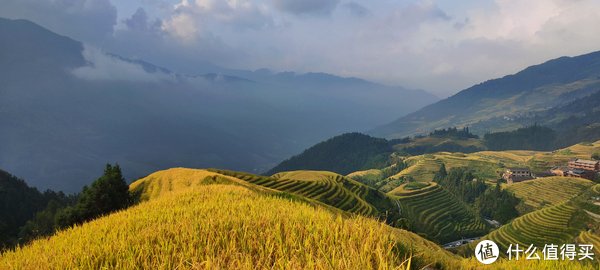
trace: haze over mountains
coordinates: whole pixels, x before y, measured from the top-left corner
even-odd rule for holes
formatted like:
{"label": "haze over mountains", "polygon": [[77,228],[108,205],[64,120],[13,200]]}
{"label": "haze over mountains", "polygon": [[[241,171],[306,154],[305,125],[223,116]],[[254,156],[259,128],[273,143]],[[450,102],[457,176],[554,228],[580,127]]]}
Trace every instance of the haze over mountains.
{"label": "haze over mountains", "polygon": [[215,167],[258,172],[265,171],[278,162],[323,139],[346,131],[365,130],[436,101],[436,97],[426,92],[386,86],[354,78],[345,78],[319,73],[277,73],[265,70],[253,71],[232,70],[230,74],[215,73],[182,75],[140,60],[130,60],[123,56],[111,55],[51,32],[29,21],[0,19],[0,34],[3,41],[0,46],[0,167],[38,187],[74,192],[92,180],[107,162],[119,162],[128,178],[140,177],[158,169],[181,166],[194,167]]}
{"label": "haze over mountains", "polygon": [[205,73],[205,67],[197,74],[180,74],[150,63],[104,52],[51,32],[29,21],[1,19],[0,36],[12,37],[0,44],[0,111],[0,148],[0,168],[7,170],[41,188],[75,191],[91,180],[106,162],[119,162],[123,167],[127,178],[137,178],[159,169],[181,166],[192,167],[215,167],[260,173],[272,168],[279,162],[326,138],[346,132],[371,130],[370,135],[388,138],[427,133],[434,129],[456,126],[470,126],[472,131],[480,135],[487,132],[509,130],[535,123],[565,126],[568,116],[578,116],[577,127],[591,134],[577,139],[596,139],[592,112],[569,109],[583,102],[589,103],[597,99],[587,97],[600,90],[600,52],[574,57],[563,57],[530,67],[516,74],[478,84],[436,103],[436,97],[424,91],[387,86],[356,78],[345,78],[323,73],[274,72],[265,69],[253,71],[237,70],[215,67],[215,72]]}

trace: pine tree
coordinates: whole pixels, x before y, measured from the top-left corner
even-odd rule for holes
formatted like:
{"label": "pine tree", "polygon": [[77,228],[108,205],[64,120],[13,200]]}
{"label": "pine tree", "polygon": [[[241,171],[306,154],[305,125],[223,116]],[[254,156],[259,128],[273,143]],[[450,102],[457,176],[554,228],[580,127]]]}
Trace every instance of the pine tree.
{"label": "pine tree", "polygon": [[448,174],[444,163],[443,162],[438,171],[435,175],[434,177],[434,181],[439,183],[441,180],[445,178]]}
{"label": "pine tree", "polygon": [[123,209],[132,204],[132,198],[129,192],[129,188],[123,176],[119,165],[114,166],[107,164],[102,176],[92,183],[90,187],[84,187],[75,206],[64,209],[57,217],[57,223],[59,227],[65,227],[77,223],[81,223],[115,211]]}

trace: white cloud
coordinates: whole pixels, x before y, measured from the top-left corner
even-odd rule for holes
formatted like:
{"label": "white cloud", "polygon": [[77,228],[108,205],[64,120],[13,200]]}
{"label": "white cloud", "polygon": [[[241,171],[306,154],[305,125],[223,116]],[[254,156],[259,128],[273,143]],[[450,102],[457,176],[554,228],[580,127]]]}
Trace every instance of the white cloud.
{"label": "white cloud", "polygon": [[190,14],[187,14],[179,14],[166,21],[162,25],[162,29],[166,32],[172,35],[182,41],[188,43],[194,41],[198,36],[199,31],[199,27],[196,22]]}
{"label": "white cloud", "polygon": [[[107,0],[5,0],[0,14],[15,14],[27,18],[39,18],[43,25],[52,25],[60,34],[85,33],[75,37],[108,51],[130,57],[143,59],[180,71],[197,74],[208,71],[199,66],[210,67],[209,63],[232,68],[249,69],[268,68],[276,70],[319,71],[348,76],[356,76],[387,83],[431,90],[440,95],[448,94],[485,80],[515,72],[527,66],[564,55],[577,55],[600,49],[600,37],[597,33],[597,27],[600,23],[600,0],[488,0],[473,2],[461,2],[446,0],[409,0],[387,1],[349,0],[171,0],[177,3],[164,10],[164,2],[138,0],[138,3],[161,5],[160,13],[150,11],[146,14],[138,10],[122,24],[120,29],[114,29],[114,14]],[[113,0],[114,5],[128,5],[131,13],[131,2]],[[35,7],[37,2],[48,11]]]}
{"label": "white cloud", "polygon": [[163,28],[164,31],[181,40],[187,43],[203,36],[210,35],[214,32],[219,32],[222,28],[226,27],[230,30],[241,31],[239,30],[253,29],[257,30],[274,24],[269,12],[269,8],[265,5],[251,0],[183,0],[174,7],[172,17],[164,19]]}
{"label": "white cloud", "polygon": [[72,70],[72,74],[81,79],[88,80],[130,81],[139,82],[154,82],[173,79],[171,75],[159,71],[151,73],[146,71],[141,65],[134,63],[125,61],[115,57],[108,55],[96,48],[86,45],[83,50],[82,55],[88,64],[84,66]]}

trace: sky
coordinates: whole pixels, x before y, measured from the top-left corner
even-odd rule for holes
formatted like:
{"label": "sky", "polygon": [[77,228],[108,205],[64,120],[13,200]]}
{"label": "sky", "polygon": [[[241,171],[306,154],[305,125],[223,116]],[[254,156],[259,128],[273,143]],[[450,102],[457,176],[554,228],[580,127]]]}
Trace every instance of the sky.
{"label": "sky", "polygon": [[0,17],[29,19],[60,34],[69,36],[99,50],[135,59],[142,59],[178,72],[189,74],[207,73],[218,67],[252,70],[266,68],[276,71],[325,72],[337,75],[362,78],[385,84],[427,90],[441,97],[445,97],[477,83],[517,72],[523,68],[562,56],[573,56],[600,50],[600,36],[596,30],[600,22],[600,0],[437,0],[176,0],[3,0]]}

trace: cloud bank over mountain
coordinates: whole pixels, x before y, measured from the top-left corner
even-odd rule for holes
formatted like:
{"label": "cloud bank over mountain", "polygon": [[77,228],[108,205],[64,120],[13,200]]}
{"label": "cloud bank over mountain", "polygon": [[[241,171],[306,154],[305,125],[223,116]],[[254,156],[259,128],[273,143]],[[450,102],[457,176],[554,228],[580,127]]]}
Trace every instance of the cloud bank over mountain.
{"label": "cloud bank over mountain", "polygon": [[403,1],[329,0],[325,1],[255,0],[151,0],[120,1],[98,0],[53,1],[49,0],[6,0],[0,13],[2,17],[31,19],[57,32],[78,39],[109,52],[150,61],[180,72],[197,73],[209,71],[216,66],[243,69],[269,68],[274,70],[319,71],[346,76],[356,76],[390,84],[400,84],[415,88],[429,89],[441,95],[446,95],[488,78],[514,72],[534,63],[563,55],[575,55],[597,50],[600,38],[595,29],[600,22],[597,12],[600,8],[600,2],[592,0],[569,1],[565,0],[491,0],[462,3],[441,0]]}
{"label": "cloud bank over mountain", "polygon": [[137,64],[128,62],[113,56],[108,55],[95,47],[89,46],[85,46],[82,55],[86,61],[87,65],[75,68],[71,72],[78,78],[86,80],[98,80],[121,81],[144,82],[157,82],[172,79],[170,75],[159,71],[151,73],[146,71],[142,66]]}

